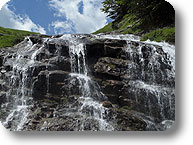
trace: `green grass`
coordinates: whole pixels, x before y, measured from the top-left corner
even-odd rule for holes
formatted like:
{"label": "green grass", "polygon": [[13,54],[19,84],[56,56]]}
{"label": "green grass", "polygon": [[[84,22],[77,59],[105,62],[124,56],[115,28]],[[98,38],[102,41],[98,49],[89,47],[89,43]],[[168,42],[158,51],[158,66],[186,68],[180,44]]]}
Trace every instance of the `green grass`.
{"label": "green grass", "polygon": [[[162,28],[158,28],[158,29],[153,28],[151,29],[155,29],[150,32],[146,29],[148,25],[149,24],[143,25],[140,20],[136,20],[135,16],[128,14],[126,15],[125,15],[121,21],[107,24],[106,26],[99,30],[93,33],[94,34],[105,33],[109,33],[114,32],[118,34],[133,34],[141,36],[142,34],[142,41],[148,40],[160,42],[161,41],[165,41],[170,43],[175,44],[175,27]],[[115,27],[112,26],[114,25]]]}
{"label": "green grass", "polygon": [[131,15],[128,15],[128,14],[124,16],[122,21],[117,25],[118,27],[118,31],[122,33],[120,34],[138,34],[142,32],[142,31],[139,26],[141,24],[136,20],[135,16]]}
{"label": "green grass", "polygon": [[37,33],[31,32],[19,30],[4,28],[0,27],[0,48],[9,47],[11,47],[17,44],[23,40],[24,40],[24,37],[27,36],[31,35],[32,34],[39,34]]}
{"label": "green grass", "polygon": [[130,15],[126,14],[128,15],[125,15],[121,21],[117,23],[114,23],[115,28],[114,26],[113,28],[113,24],[112,22],[108,24],[104,27],[93,33],[94,34],[105,33],[109,33],[113,31],[116,33],[125,34],[138,34],[142,32],[141,28],[140,30],[139,27],[139,23],[136,23],[135,16]]}
{"label": "green grass", "polygon": [[93,33],[94,34],[105,33],[114,31],[112,27],[112,23],[107,24],[106,26],[99,30]]}
{"label": "green grass", "polygon": [[149,39],[149,40],[154,41],[161,42],[159,41],[164,41],[175,44],[175,27],[171,27],[173,28],[164,28],[155,30],[149,33],[147,33],[140,39],[143,41],[145,41]]}

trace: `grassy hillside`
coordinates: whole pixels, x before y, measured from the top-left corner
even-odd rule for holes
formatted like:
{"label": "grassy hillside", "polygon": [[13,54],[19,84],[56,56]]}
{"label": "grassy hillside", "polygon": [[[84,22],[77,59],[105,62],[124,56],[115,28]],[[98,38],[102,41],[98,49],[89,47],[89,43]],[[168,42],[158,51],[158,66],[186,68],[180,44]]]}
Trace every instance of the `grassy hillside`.
{"label": "grassy hillside", "polygon": [[25,38],[23,37],[33,34],[39,34],[37,33],[32,32],[17,30],[5,28],[0,27],[0,48],[7,47],[11,47],[20,42]]}
{"label": "grassy hillside", "polygon": [[148,40],[148,39],[152,41],[158,41],[156,42],[164,41],[174,44],[175,44],[175,27],[171,27],[173,28],[167,28],[157,29],[143,35],[141,39],[143,41]]}
{"label": "grassy hillside", "polygon": [[115,33],[127,34],[131,33],[134,34],[138,34],[143,33],[143,30],[139,28],[140,22],[135,19],[135,17],[127,14],[123,18],[120,22],[112,22],[106,25],[106,26],[99,30],[93,33],[93,34],[104,33],[114,32]]}
{"label": "grassy hillside", "polygon": [[124,34],[133,34],[142,36],[142,41],[149,39],[152,41],[156,41],[160,42],[161,41],[165,41],[174,44],[175,42],[175,27],[167,27],[156,29],[158,28],[152,28],[152,30],[147,30],[145,25],[142,25],[140,20],[138,18],[138,20],[133,16],[126,14],[120,22],[112,22],[106,25],[106,26],[95,32],[92,34],[107,33]]}

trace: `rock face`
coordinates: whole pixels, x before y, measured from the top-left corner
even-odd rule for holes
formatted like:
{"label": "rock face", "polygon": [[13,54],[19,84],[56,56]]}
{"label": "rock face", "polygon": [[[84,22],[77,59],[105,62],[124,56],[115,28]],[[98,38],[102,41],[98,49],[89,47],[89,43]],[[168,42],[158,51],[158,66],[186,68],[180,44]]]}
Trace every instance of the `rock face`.
{"label": "rock face", "polygon": [[130,36],[85,35],[67,35],[44,38],[40,35],[35,35],[26,38],[24,41],[12,48],[2,49],[0,53],[0,103],[1,107],[0,116],[2,122],[5,127],[16,131],[29,130],[58,131],[83,131],[87,130],[92,131],[133,131],[156,130],[165,130],[171,126],[175,118],[175,96],[174,92],[175,88],[175,51],[175,47],[168,44],[163,43],[141,42]]}

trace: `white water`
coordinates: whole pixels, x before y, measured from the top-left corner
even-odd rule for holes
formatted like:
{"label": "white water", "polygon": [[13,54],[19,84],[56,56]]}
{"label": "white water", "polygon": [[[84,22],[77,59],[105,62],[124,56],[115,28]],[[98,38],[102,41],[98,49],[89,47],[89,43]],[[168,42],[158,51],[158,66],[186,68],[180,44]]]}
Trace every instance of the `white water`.
{"label": "white water", "polygon": [[171,75],[175,75],[175,46],[173,45],[171,45],[165,42],[157,42],[148,40],[144,42],[147,44],[156,45],[162,47],[163,51],[167,54],[167,56],[171,62],[172,70]]}
{"label": "white water", "polygon": [[[31,88],[28,88],[28,84],[31,78],[29,78],[29,74],[28,70],[36,63],[38,63],[36,59],[38,55],[42,51],[44,51],[45,43],[52,40],[52,39],[56,40],[56,38],[44,39],[43,45],[38,49],[37,44],[33,44],[29,38],[26,39],[27,44],[18,50],[16,56],[13,57],[11,62],[13,67],[13,73],[10,82],[10,86],[17,87],[15,91],[10,90],[6,96],[13,96],[12,101],[13,99],[12,111],[11,109],[9,113],[3,124],[7,127],[11,122],[11,130],[20,131],[24,129],[24,127],[28,120],[29,110],[32,104],[28,103],[33,99],[30,97],[32,92]],[[88,75],[88,71],[86,61],[86,48],[83,43],[79,43],[76,37],[71,35],[64,35],[63,37],[58,39],[68,40],[69,44],[69,51],[71,63],[71,74],[70,74],[72,78],[76,78],[79,82],[80,86],[81,96],[78,101],[80,101],[81,105],[78,112],[82,117],[81,119],[82,125],[78,130],[84,130],[84,124],[87,123],[86,120],[90,119],[98,122],[98,127],[94,129],[109,131],[114,129],[104,118],[108,110],[103,107],[102,104],[93,98],[92,97],[92,93],[90,89],[90,85],[95,86],[91,79]],[[97,92],[98,97],[102,97],[104,95],[98,89]],[[47,81],[49,81],[49,76],[47,76]],[[59,54],[61,50],[57,50]],[[47,90],[49,93],[49,85]]]}
{"label": "white water", "polygon": [[[4,123],[2,124],[7,125],[10,123],[14,122],[12,129],[12,130],[16,131],[20,131],[24,129],[23,128],[28,119],[29,112],[29,108],[32,104],[28,103],[32,101],[32,97],[30,96],[32,89],[31,91],[28,87],[30,79],[28,73],[29,68],[35,63],[35,60],[36,56],[40,50],[38,49],[34,51],[36,44],[34,46],[31,40],[28,37],[24,40],[27,41],[27,45],[26,45],[18,50],[15,58],[13,58],[13,73],[11,77],[10,84],[10,86],[13,86],[13,90],[16,89],[16,91],[12,91],[12,89],[7,93],[8,97],[10,94],[13,98],[13,108],[10,112]],[[24,59],[27,55],[29,58],[28,60]],[[15,123],[14,121],[15,119]]]}
{"label": "white water", "polygon": [[140,41],[140,37],[135,35],[130,34],[122,35],[107,35],[109,34],[105,35],[103,34],[100,34],[96,35],[91,35],[94,37],[98,39],[117,39],[121,40],[136,41]]}
{"label": "white water", "polygon": [[[84,124],[87,118],[89,119],[97,121],[99,126],[99,130],[112,131],[114,129],[110,122],[106,121],[105,114],[108,114],[108,109],[104,108],[102,104],[97,99],[93,97],[93,93],[91,90],[91,86],[97,88],[95,94],[97,91],[97,97],[101,98],[103,95],[89,76],[89,71],[87,67],[86,56],[86,48],[85,44],[77,40],[84,36],[67,35],[63,35],[62,37],[57,39],[68,40],[69,44],[69,50],[71,65],[71,72],[70,76],[77,79],[80,85],[79,87],[81,94],[79,100],[81,104],[78,112],[82,117],[81,121],[82,125],[78,130],[84,130]],[[29,97],[32,90],[27,90],[28,76],[28,69],[36,63],[37,56],[44,48],[44,44],[40,48],[36,49],[36,43],[34,46],[29,38],[25,38],[29,40],[26,46],[18,50],[17,54],[16,59],[13,60],[13,74],[10,81],[13,86],[17,83],[19,78],[19,86],[15,94],[9,91],[8,94],[14,96],[14,104],[13,108],[3,124],[6,125],[15,119],[18,120],[13,130],[19,131],[24,129],[24,126],[28,119],[30,103],[28,103],[31,98]],[[130,58],[135,62],[135,53],[139,54],[139,57],[143,68],[144,66],[144,59],[142,55],[142,46],[146,45],[150,45],[153,49],[152,53],[156,52],[155,51],[155,46],[160,46],[167,55],[171,63],[172,71],[167,72],[174,76],[175,74],[175,46],[169,44],[164,42],[157,43],[148,41],[140,43],[136,50],[132,50],[131,42],[139,42],[140,39],[141,38],[133,35],[92,35],[92,37],[100,39],[112,39],[127,40],[128,45],[126,50]],[[144,72],[142,70],[141,75],[143,77],[138,80],[132,81],[129,82],[131,86],[136,87],[134,88],[144,89],[148,92],[155,95],[160,106],[161,110],[161,115],[164,120],[160,123],[167,128],[171,127],[171,122],[173,121],[168,121],[164,114],[163,108],[164,106],[163,101],[163,97],[167,98],[170,102],[170,109],[174,110],[173,106],[171,105],[172,99],[167,93],[165,94],[163,93],[171,91],[168,88],[154,83],[155,78],[154,75],[154,69],[152,69],[150,76],[152,76],[151,82],[152,83],[148,84],[143,81]],[[153,68],[154,66],[159,67],[159,63],[156,62],[157,54],[155,53],[151,59],[148,67]],[[153,126],[152,122],[148,120],[145,120],[149,126]],[[151,111],[151,106],[150,100],[147,99],[149,106]],[[45,123],[42,128],[42,130],[47,127],[47,123]],[[128,65],[128,71],[133,71],[129,69],[131,68]],[[45,39],[44,43],[45,43],[50,40]],[[24,59],[27,53],[28,59]],[[49,93],[49,85],[47,89]],[[49,76],[47,76],[48,80],[49,82]],[[138,101],[139,97],[135,99]],[[49,38],[51,39],[55,39],[57,38]],[[170,75],[167,76],[170,77]]]}
{"label": "white water", "polygon": [[[153,85],[147,84],[141,81],[132,81],[131,80],[130,85],[133,87],[141,89],[145,89],[147,93],[153,94],[157,98],[157,102],[161,110],[161,112],[160,113],[163,120],[167,119],[164,114],[163,109],[168,104],[164,104],[164,101],[162,100],[167,100],[169,101],[168,105],[169,104],[168,110],[172,115],[172,111],[176,110],[175,109],[171,102],[172,102],[172,98],[173,99],[171,95],[170,94],[170,93],[174,93],[172,89],[170,88],[168,88],[160,86]],[[149,103],[149,107],[150,113],[151,115],[151,103]],[[147,100],[151,98],[149,98],[148,97],[146,101],[149,101]],[[135,98],[138,99],[140,98]]]}
{"label": "white water", "polygon": [[[85,120],[89,118],[98,121],[100,131],[104,130],[105,131],[112,131],[113,129],[112,125],[111,125],[104,119],[105,115],[106,114],[104,113],[109,111],[103,107],[101,103],[100,103],[92,97],[93,93],[91,92],[90,85],[95,85],[92,81],[90,77],[88,75],[88,71],[86,61],[86,48],[84,44],[82,43],[77,43],[79,42],[75,39],[69,39],[69,37],[67,37],[69,41],[69,52],[71,60],[71,71],[72,73],[70,74],[73,79],[75,77],[79,82],[80,86],[81,96],[79,99],[82,105],[78,111],[82,116],[83,114],[82,125],[79,130],[82,131],[84,131],[84,126]],[[101,97],[102,94],[100,92],[100,90],[95,90],[99,92],[96,94],[100,95],[100,96],[97,97]],[[65,37],[67,36],[63,36],[63,39],[67,38]]]}
{"label": "white water", "polygon": [[[163,83],[165,80],[172,80],[175,75],[175,46],[169,44],[165,42],[153,42],[148,40],[144,42],[138,44],[141,44],[133,50],[132,45],[133,40],[129,40],[128,42],[127,40],[127,46],[126,51],[128,54],[128,56],[132,62],[135,62],[137,57],[138,57],[141,63],[141,71],[138,75],[138,80],[132,81],[129,82],[130,86],[134,88],[135,88],[135,94],[137,94],[139,90],[136,90],[137,87],[138,88],[142,90],[145,90],[145,92],[155,96],[157,98],[157,102],[153,102],[158,104],[160,109],[160,113],[162,120],[162,127],[164,123],[165,122],[169,122],[167,121],[168,119],[164,111],[164,108],[168,108],[167,111],[171,114],[169,115],[174,114],[175,108],[173,107],[175,107],[172,103],[174,99],[174,98],[171,97],[175,90],[169,87],[160,84],[160,85],[157,84],[156,79],[157,74],[154,73],[157,71],[162,71],[160,62],[158,62],[158,58],[162,57],[160,58],[163,63],[167,63],[170,67],[171,65],[171,70],[167,69],[164,71],[166,71],[166,75],[161,74],[161,78]],[[148,65],[145,65],[142,49],[143,46],[147,46],[151,48],[152,50],[150,55],[149,53],[150,58],[148,58]],[[149,110],[149,115],[152,115],[152,106],[150,98],[146,98]],[[165,55],[167,57],[163,58],[164,55],[161,55],[157,53],[156,48],[158,46],[162,49],[165,54]],[[128,72],[133,71],[132,68],[134,68],[133,64],[129,64],[132,66],[128,66],[129,70]],[[149,126],[152,126],[152,122],[150,122],[146,120],[147,124],[149,124]],[[137,101],[141,99],[137,97],[139,95],[136,95],[136,102]],[[144,82],[144,80],[148,80],[148,84]],[[169,123],[168,127],[171,127],[171,123]],[[138,39],[137,39],[133,41],[138,41]],[[139,97],[143,97],[144,96],[139,96]],[[167,106],[169,103],[169,107]],[[166,123],[165,128],[167,125]],[[167,59],[168,61],[165,60]]]}

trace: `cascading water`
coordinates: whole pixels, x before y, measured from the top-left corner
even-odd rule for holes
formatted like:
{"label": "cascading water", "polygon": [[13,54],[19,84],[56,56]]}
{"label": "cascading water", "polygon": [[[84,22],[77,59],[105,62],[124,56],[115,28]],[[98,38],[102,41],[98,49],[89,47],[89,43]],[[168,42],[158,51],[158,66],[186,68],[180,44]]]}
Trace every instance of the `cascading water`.
{"label": "cascading water", "polygon": [[[39,123],[41,127],[36,130],[52,130],[48,127],[55,122],[51,119],[60,119],[64,122],[69,119],[72,123],[70,127],[68,125],[66,130],[87,131],[85,130],[100,131],[129,130],[133,127],[123,129],[121,125],[131,125],[133,117],[137,117],[139,122],[147,125],[146,130],[162,130],[170,128],[175,119],[175,46],[163,42],[159,43],[150,41],[140,42],[140,37],[132,35],[71,35],[67,35],[45,38],[33,38],[27,37],[22,43],[17,46],[18,49],[4,56],[4,66],[1,70],[0,83],[2,78],[7,82],[6,95],[7,102],[1,105],[0,117],[3,113],[3,124],[12,130],[19,131],[24,130],[30,123],[35,125]],[[132,112],[129,107],[136,103],[134,115],[129,118],[125,112],[125,108],[127,108],[126,112]],[[120,46],[123,44],[116,45],[117,40],[125,40],[118,43],[126,42],[126,45]],[[100,74],[95,70],[98,64],[103,64],[99,69]],[[40,110],[40,114],[36,116],[37,120],[31,117]],[[125,101],[130,100],[129,106],[125,107]],[[112,108],[104,107],[104,102]],[[123,99],[123,104],[121,99],[124,95],[127,97]],[[110,92],[103,91],[106,87]],[[114,91],[120,87],[120,92]],[[108,102],[111,98],[113,103]],[[59,127],[57,124],[54,129]],[[140,125],[136,123],[137,128]],[[120,49],[121,53],[117,53]],[[124,75],[123,79],[120,75]]]}
{"label": "cascading water", "polygon": [[13,73],[10,79],[10,85],[12,88],[7,94],[8,99],[13,103],[11,104],[6,104],[8,105],[12,105],[12,108],[8,116],[3,124],[6,125],[12,124],[12,130],[19,131],[23,129],[23,126],[27,120],[28,112],[28,108],[30,107],[32,99],[30,95],[31,93],[31,91],[29,87],[30,83],[30,76],[28,75],[28,71],[30,66],[33,63],[30,58],[27,62],[24,58],[27,54],[33,47],[33,45],[30,39],[26,37],[25,41],[27,41],[27,45],[17,51],[17,55],[12,57],[12,62],[5,62],[8,63],[12,63],[13,71],[12,70]]}
{"label": "cascading water", "polygon": [[[11,78],[9,82],[10,82],[9,86],[13,88],[9,90],[7,94],[7,99],[10,100],[10,105],[8,102],[7,106],[11,105],[12,110],[11,108],[9,115],[8,115],[3,123],[5,126],[9,126],[9,124],[13,124],[11,125],[11,129],[15,131],[19,131],[23,130],[24,126],[28,119],[29,112],[29,108],[33,106],[32,91],[33,93],[32,87],[31,72],[32,74],[31,68],[35,65],[37,56],[41,51],[44,46],[37,48],[36,47],[37,44],[33,44],[33,43],[28,36],[27,38],[23,41],[28,42],[17,51],[16,55],[12,56],[11,60],[8,59],[5,63],[11,63],[13,73],[10,78]],[[46,39],[43,41],[45,42],[48,40]]]}
{"label": "cascading water", "polygon": [[[149,40],[144,42],[140,42],[140,37],[132,35],[97,35],[96,38],[110,39],[127,40],[126,51],[128,59],[134,63],[129,64],[127,74],[132,75],[136,74],[137,75],[135,79],[130,81],[129,84],[130,85],[129,92],[132,92],[132,94],[135,94],[135,101],[142,105],[146,106],[148,111],[147,115],[155,117],[155,113],[151,113],[154,111],[155,105],[159,108],[155,110],[159,112],[159,118],[159,122],[148,118],[142,117],[147,124],[147,130],[164,130],[163,128],[167,129],[171,127],[175,119],[175,90],[172,80],[175,81],[175,46],[169,44],[165,42],[153,42]],[[166,72],[163,71],[163,63],[167,67],[172,67],[165,70]],[[136,67],[140,67],[140,71],[135,72]],[[135,42],[139,43],[136,47]],[[152,97],[147,98],[145,96],[150,96]],[[169,84],[168,82],[172,82],[173,84]],[[135,64],[141,64],[138,66]],[[146,95],[144,96],[144,90]]]}
{"label": "cascading water", "polygon": [[[137,73],[137,77],[136,80],[130,81],[129,84],[132,89],[128,90],[135,94],[135,98],[140,104],[144,104],[147,108],[148,112],[150,112],[146,114],[150,116],[155,116],[159,118],[158,125],[153,126],[165,125],[165,129],[171,127],[172,123],[175,119],[175,92],[174,85],[170,83],[174,80],[175,74],[175,47],[166,43],[162,42],[161,43],[148,41],[141,43],[139,43],[140,45],[134,48],[131,41],[128,41],[126,50],[128,54],[128,58],[134,62],[139,61],[141,71]],[[146,96],[150,96],[147,98],[145,96],[145,101],[141,94],[145,91]],[[159,116],[155,115],[155,104],[158,109],[156,109],[156,113],[159,112]],[[165,73],[164,67],[168,67]],[[130,65],[129,68],[133,68]],[[156,127],[158,131],[159,127]]]}
{"label": "cascading water", "polygon": [[[78,111],[82,116],[83,117],[82,121],[82,125],[79,130],[80,130],[84,131],[85,129],[84,125],[88,119],[94,120],[98,122],[98,127],[96,128],[91,128],[95,131],[98,130],[103,131],[101,130],[107,131],[111,131],[113,130],[113,126],[108,123],[107,122],[104,118],[105,117],[105,113],[108,113],[108,109],[105,109],[96,99],[94,95],[96,95],[91,91],[90,86],[95,87],[96,94],[97,99],[99,100],[103,97],[104,97],[102,93],[100,91],[98,87],[97,89],[94,83],[88,75],[88,71],[86,61],[86,47],[84,43],[80,43],[79,44],[78,39],[68,39],[69,41],[69,50],[71,65],[71,77],[77,79],[80,85],[79,87],[80,87],[81,96],[79,100],[82,104]],[[63,36],[63,39],[65,39],[65,36]]]}

